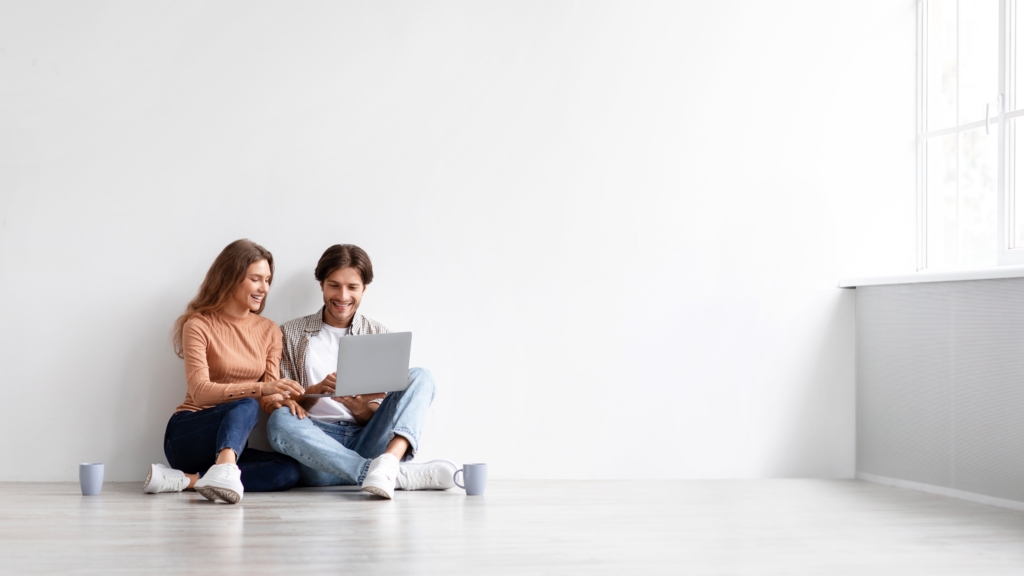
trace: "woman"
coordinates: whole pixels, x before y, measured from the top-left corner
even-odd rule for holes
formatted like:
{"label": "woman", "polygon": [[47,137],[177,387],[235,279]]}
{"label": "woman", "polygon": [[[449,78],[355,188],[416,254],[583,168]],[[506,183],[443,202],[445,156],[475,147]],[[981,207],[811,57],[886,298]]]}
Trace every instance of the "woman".
{"label": "woman", "polygon": [[245,491],[276,491],[290,489],[299,480],[300,466],[288,456],[246,448],[247,437],[256,423],[259,407],[271,411],[287,405],[294,413],[298,406],[293,399],[303,393],[299,383],[278,377],[282,348],[282,334],[274,322],[261,316],[274,271],[273,256],[265,248],[245,239],[230,243],[214,261],[195,297],[175,323],[173,338],[175,353],[184,360],[187,385],[185,400],[171,417],[165,432],[164,451],[171,468],[152,464],[144,489],[144,493],[175,492],[193,488],[209,500],[238,503]]}

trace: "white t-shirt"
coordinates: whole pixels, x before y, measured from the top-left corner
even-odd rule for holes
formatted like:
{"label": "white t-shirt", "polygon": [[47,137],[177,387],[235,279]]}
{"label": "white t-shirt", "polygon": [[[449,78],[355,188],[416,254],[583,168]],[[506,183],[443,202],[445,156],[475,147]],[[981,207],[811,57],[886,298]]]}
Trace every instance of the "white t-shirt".
{"label": "white t-shirt", "polygon": [[[348,334],[350,328],[337,328],[324,323],[319,333],[310,338],[306,353],[305,367],[309,384],[314,385],[320,383],[330,374],[336,371],[337,365],[339,343],[340,339]],[[330,398],[320,398],[309,411],[309,416],[316,420],[326,422],[356,422],[349,410],[342,404]]]}

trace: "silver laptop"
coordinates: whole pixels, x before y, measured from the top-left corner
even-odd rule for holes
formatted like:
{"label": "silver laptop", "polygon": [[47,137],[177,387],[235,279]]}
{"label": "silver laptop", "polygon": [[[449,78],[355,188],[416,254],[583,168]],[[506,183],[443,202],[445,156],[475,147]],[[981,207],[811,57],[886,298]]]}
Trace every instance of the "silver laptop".
{"label": "silver laptop", "polygon": [[[339,344],[335,396],[348,396],[381,392],[405,391],[409,385],[409,366],[412,332],[401,332],[381,334],[340,337]],[[306,398],[332,396],[328,394],[312,394],[302,396]]]}

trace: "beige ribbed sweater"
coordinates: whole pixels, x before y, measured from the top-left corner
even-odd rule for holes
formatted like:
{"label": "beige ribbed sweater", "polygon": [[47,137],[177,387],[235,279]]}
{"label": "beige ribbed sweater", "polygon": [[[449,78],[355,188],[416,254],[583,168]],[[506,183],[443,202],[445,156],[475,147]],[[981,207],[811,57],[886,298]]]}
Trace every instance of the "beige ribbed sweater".
{"label": "beige ribbed sweater", "polygon": [[262,382],[277,381],[282,350],[282,333],[273,321],[251,313],[241,320],[221,313],[193,316],[184,325],[182,338],[187,389],[185,400],[175,411],[195,411],[247,397],[258,399],[262,396]]}

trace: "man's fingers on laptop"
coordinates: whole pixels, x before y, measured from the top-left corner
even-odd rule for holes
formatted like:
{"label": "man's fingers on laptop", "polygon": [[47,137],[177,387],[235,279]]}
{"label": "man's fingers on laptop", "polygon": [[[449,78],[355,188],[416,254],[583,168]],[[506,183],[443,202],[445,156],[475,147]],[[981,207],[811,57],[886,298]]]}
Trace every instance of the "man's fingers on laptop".
{"label": "man's fingers on laptop", "polygon": [[334,397],[333,399],[338,402],[342,404],[351,411],[355,407],[360,403],[354,396],[344,396],[342,397]]}
{"label": "man's fingers on laptop", "polygon": [[347,397],[334,398],[344,405],[351,413],[356,422],[361,424],[365,424],[373,414],[373,411],[367,407],[367,401],[361,400],[359,396],[347,396]]}
{"label": "man's fingers on laptop", "polygon": [[305,390],[304,394],[334,394],[334,386],[332,385],[330,386],[324,383],[322,383],[311,386]]}
{"label": "man's fingers on laptop", "polygon": [[336,375],[332,373],[319,383],[307,389],[305,393],[310,394],[332,394],[335,392],[336,382]]}

